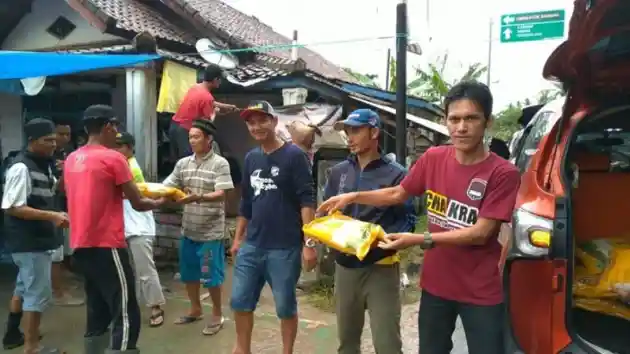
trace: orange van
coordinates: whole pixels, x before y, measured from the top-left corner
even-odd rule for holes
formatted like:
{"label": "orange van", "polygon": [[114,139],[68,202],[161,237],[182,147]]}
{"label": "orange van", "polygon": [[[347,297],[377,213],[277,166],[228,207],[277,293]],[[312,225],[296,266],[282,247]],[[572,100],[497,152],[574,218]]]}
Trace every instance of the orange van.
{"label": "orange van", "polygon": [[[526,128],[513,153],[515,163],[523,174],[512,224],[510,241],[503,272],[507,310],[506,325],[507,353],[544,354],[569,353],[630,353],[630,316],[578,308],[574,291],[578,248],[594,240],[619,240],[630,242],[630,0],[576,0],[570,22],[568,39],[555,50],[548,60],[543,71],[544,78],[562,81],[567,91],[567,98],[542,107]],[[630,314],[630,298],[611,299],[620,308]],[[630,268],[625,279],[630,287]]]}

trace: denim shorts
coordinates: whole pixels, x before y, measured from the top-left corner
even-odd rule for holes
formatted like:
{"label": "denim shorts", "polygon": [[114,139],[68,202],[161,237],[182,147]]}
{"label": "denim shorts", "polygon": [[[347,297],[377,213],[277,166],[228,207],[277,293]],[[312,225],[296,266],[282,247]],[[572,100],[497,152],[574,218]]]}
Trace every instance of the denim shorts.
{"label": "denim shorts", "polygon": [[32,312],[43,312],[48,306],[52,297],[51,270],[52,261],[51,252],[47,251],[45,252],[35,252],[13,253],[12,256],[13,261],[18,268],[18,272],[14,295],[23,299],[23,311]]}
{"label": "denim shorts", "polygon": [[225,259],[225,249],[223,240],[216,240],[201,242],[192,240],[182,235],[179,251],[179,256],[180,276],[182,282],[200,282],[206,288],[216,287],[222,285],[224,281]]}
{"label": "denim shorts", "polygon": [[301,248],[283,249],[262,249],[249,244],[243,243],[237,253],[234,266],[231,302],[232,310],[240,312],[253,312],[257,306],[264,283],[268,283],[271,288],[276,308],[276,313],[279,318],[293,318],[297,313],[296,287],[301,273]]}

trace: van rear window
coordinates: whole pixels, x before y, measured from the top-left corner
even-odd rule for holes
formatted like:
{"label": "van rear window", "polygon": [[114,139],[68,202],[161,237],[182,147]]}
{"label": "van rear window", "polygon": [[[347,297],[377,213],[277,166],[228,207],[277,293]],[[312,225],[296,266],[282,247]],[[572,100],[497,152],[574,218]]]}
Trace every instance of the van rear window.
{"label": "van rear window", "polygon": [[599,132],[582,133],[576,137],[576,144],[578,144],[580,149],[599,154],[607,154],[610,159],[610,172],[630,172],[630,131],[619,128],[609,128]]}

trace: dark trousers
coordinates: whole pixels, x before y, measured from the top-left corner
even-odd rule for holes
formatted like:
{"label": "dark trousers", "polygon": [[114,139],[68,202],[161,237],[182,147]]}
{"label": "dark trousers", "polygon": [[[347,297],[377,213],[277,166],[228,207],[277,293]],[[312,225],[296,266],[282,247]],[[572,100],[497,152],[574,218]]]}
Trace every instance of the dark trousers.
{"label": "dark trousers", "polygon": [[191,155],[192,151],[189,142],[189,131],[185,128],[181,126],[173,121],[171,121],[168,134],[169,141],[171,153],[171,157],[175,162],[182,158]]}
{"label": "dark trousers", "polygon": [[94,248],[83,248],[74,250],[74,257],[77,267],[85,277],[85,285],[87,316],[87,326],[85,337],[98,337],[106,334],[111,324],[111,349],[121,351],[135,349],[140,332],[141,322],[140,309],[137,301],[134,274],[128,249]]}
{"label": "dark trousers", "polygon": [[453,348],[452,337],[456,324],[457,317],[460,316],[464,328],[469,354],[505,354],[503,332],[504,304],[490,306],[470,305],[444,299],[423,291],[421,299],[418,317],[419,339],[419,354],[449,354]]}

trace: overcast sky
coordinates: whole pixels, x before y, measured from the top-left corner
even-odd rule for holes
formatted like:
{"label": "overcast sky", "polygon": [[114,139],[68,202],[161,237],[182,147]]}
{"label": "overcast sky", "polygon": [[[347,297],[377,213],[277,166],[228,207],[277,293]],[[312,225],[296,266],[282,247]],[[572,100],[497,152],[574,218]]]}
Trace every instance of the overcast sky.
{"label": "overcast sky", "polygon": [[[408,55],[410,65],[422,66],[447,52],[449,52],[448,77],[455,80],[471,62],[488,63],[489,25],[491,18],[495,23],[492,36],[491,87],[495,96],[495,112],[510,102],[534,96],[541,90],[552,86],[541,77],[542,68],[549,54],[560,44],[561,40],[503,44],[499,42],[499,17],[504,14],[535,11],[565,9],[567,13],[567,22],[572,10],[573,0],[408,0],[410,37],[421,44],[424,52],[423,56]],[[395,35],[395,13],[397,0],[329,0],[307,1],[285,0],[223,0],[241,11],[253,15],[289,38],[294,30],[298,30],[300,43],[313,43],[347,39]],[[395,49],[395,38],[382,40],[310,47],[338,65],[351,68],[356,71],[377,74],[384,81],[388,48]],[[426,1],[430,1],[428,15]],[[429,43],[429,33],[432,39]]]}

